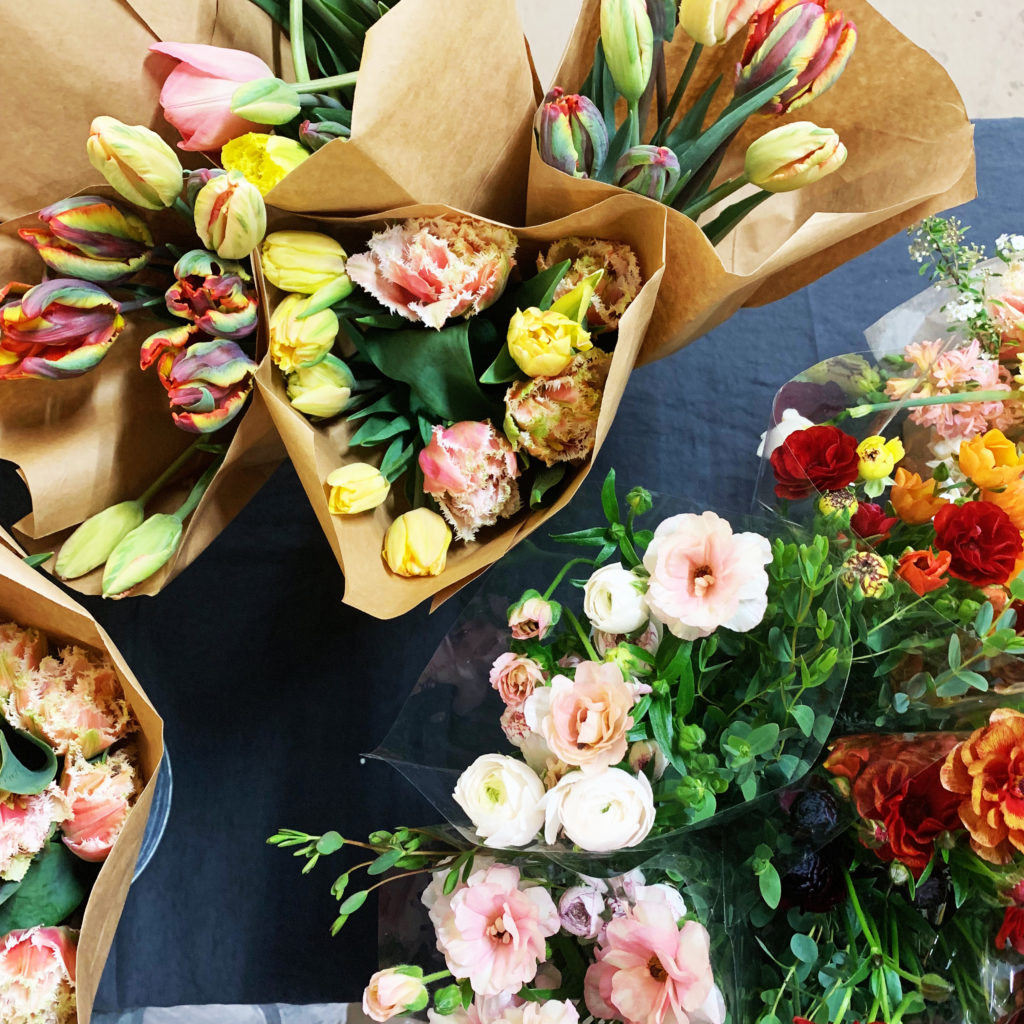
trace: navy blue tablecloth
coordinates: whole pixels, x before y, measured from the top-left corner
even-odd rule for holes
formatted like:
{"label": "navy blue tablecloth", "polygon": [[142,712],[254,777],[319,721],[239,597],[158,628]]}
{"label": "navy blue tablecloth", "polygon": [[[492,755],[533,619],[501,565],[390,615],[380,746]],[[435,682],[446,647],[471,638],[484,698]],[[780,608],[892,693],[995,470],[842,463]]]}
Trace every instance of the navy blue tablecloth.
{"label": "navy blue tablecloth", "polygon": [[[175,776],[174,802],[164,841],[142,878],[131,889],[97,1003],[102,1008],[191,1003],[327,1002],[355,1000],[376,964],[376,920],[369,909],[356,916],[336,940],[327,933],[335,911],[327,891],[336,873],[328,863],[305,877],[287,854],[264,845],[265,837],[282,825],[361,838],[373,827],[436,821],[436,813],[388,766],[360,758],[380,742],[425,663],[457,614],[457,601],[430,615],[424,607],[394,622],[379,622],[340,605],[341,575],[292,469],[286,464],[200,559],[159,596],[112,603],[86,602],[115,639],[165,720]],[[639,483],[726,510],[748,506],[758,465],[754,452],[776,389],[791,376],[827,356],[864,348],[862,329],[923,287],[902,234],[780,303],[745,311],[681,353],[633,374],[599,463],[576,502],[592,500],[608,466],[618,466],[623,484]],[[983,121],[976,126],[980,198],[957,212],[987,246],[1002,232],[1024,232],[1018,155],[1024,148],[1024,119]],[[27,499],[8,465],[0,468],[0,522],[7,525],[27,510]]]}

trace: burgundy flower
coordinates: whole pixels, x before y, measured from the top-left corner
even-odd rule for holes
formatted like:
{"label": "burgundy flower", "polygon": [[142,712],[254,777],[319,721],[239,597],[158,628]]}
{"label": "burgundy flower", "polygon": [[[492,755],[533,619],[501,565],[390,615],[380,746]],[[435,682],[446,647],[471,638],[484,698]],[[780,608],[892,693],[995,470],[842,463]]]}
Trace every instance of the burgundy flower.
{"label": "burgundy flower", "polygon": [[939,510],[935,517],[936,545],[940,550],[949,552],[951,557],[949,571],[952,575],[980,587],[995,583],[1005,583],[1013,573],[1024,548],[1020,532],[1014,527],[1008,515],[998,506],[988,501],[973,501],[963,505],[948,504]]}
{"label": "burgundy flower", "polygon": [[867,502],[861,502],[856,513],[851,517],[850,524],[854,532],[862,539],[878,538],[883,540],[887,538],[893,526],[900,522],[897,518],[887,516],[878,504]]}

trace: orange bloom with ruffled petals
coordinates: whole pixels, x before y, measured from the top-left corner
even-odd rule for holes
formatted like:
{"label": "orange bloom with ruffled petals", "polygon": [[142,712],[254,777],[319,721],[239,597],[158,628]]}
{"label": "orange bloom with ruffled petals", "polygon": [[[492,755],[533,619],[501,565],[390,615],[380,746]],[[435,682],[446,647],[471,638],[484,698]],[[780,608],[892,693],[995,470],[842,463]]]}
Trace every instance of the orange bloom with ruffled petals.
{"label": "orange bloom with ruffled petals", "polygon": [[1024,531],[1024,480],[1014,480],[999,490],[982,489],[979,500],[987,501],[1002,508],[1017,529]]}
{"label": "orange bloom with ruffled petals", "polygon": [[935,495],[936,483],[934,479],[923,481],[919,474],[898,467],[895,472],[894,483],[890,493],[890,498],[896,515],[904,522],[910,524],[922,524],[930,521],[934,516],[948,501]]}
{"label": "orange bloom with ruffled petals", "polygon": [[959,465],[961,472],[980,488],[987,489],[1000,488],[1020,479],[1024,468],[1015,443],[1011,441],[998,429],[992,429],[969,440],[961,442],[959,453]]}
{"label": "orange bloom with ruffled petals", "polygon": [[929,549],[909,551],[901,557],[895,575],[904,580],[919,597],[947,585],[948,581],[947,573],[951,562],[951,554],[946,551],[935,552]]}

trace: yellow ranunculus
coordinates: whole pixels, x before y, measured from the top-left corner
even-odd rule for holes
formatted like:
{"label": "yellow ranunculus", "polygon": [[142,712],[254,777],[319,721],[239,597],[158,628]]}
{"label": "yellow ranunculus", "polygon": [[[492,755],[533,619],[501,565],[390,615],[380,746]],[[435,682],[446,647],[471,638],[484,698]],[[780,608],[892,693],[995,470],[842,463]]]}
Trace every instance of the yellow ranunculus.
{"label": "yellow ranunculus", "polygon": [[273,362],[286,374],[293,373],[299,368],[313,366],[330,352],[339,329],[338,318],[332,310],[326,309],[300,319],[311,299],[302,295],[288,295],[272,313],[269,325],[270,342],[269,349]]}
{"label": "yellow ranunculus", "polygon": [[452,538],[452,533],[441,516],[427,508],[421,507],[399,516],[390,526],[384,538],[382,554],[386,563],[393,573],[406,577],[439,575],[445,568],[447,551]]}
{"label": "yellow ranunculus", "polygon": [[288,174],[308,158],[310,154],[300,143],[285,136],[269,135],[261,133],[248,133],[226,142],[220,153],[225,170],[236,170],[240,172],[265,195]]}
{"label": "yellow ranunculus", "polygon": [[390,484],[377,468],[367,463],[358,462],[348,464],[333,471],[327,478],[326,485],[330,488],[328,503],[329,511],[333,514],[357,514],[379,506],[387,498],[390,488]]}
{"label": "yellow ranunculus", "polygon": [[1024,468],[1014,442],[1010,440],[999,429],[993,429],[960,444],[959,466],[964,475],[979,487],[985,489],[996,489],[1007,485],[1020,478]]}
{"label": "yellow ranunculus", "polygon": [[884,479],[891,474],[896,464],[904,457],[905,453],[902,443],[898,438],[887,440],[881,435],[873,435],[863,440],[857,447],[857,453],[859,457],[859,475],[861,479],[867,481]]}
{"label": "yellow ranunculus", "polygon": [[510,321],[507,336],[509,353],[520,369],[530,377],[550,377],[559,375],[571,362],[575,351],[586,351],[592,347],[589,333],[578,322],[563,314],[552,310],[542,311],[534,306],[523,310],[517,310]]}

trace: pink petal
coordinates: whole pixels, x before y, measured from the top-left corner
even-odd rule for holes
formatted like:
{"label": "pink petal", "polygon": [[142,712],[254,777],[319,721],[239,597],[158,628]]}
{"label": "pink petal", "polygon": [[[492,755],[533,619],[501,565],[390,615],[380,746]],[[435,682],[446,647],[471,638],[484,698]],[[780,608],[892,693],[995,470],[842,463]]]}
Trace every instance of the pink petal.
{"label": "pink petal", "polygon": [[150,45],[150,50],[172,57],[204,73],[240,83],[266,77],[273,77],[273,71],[263,60],[249,52],[205,44],[168,42],[160,42]]}

